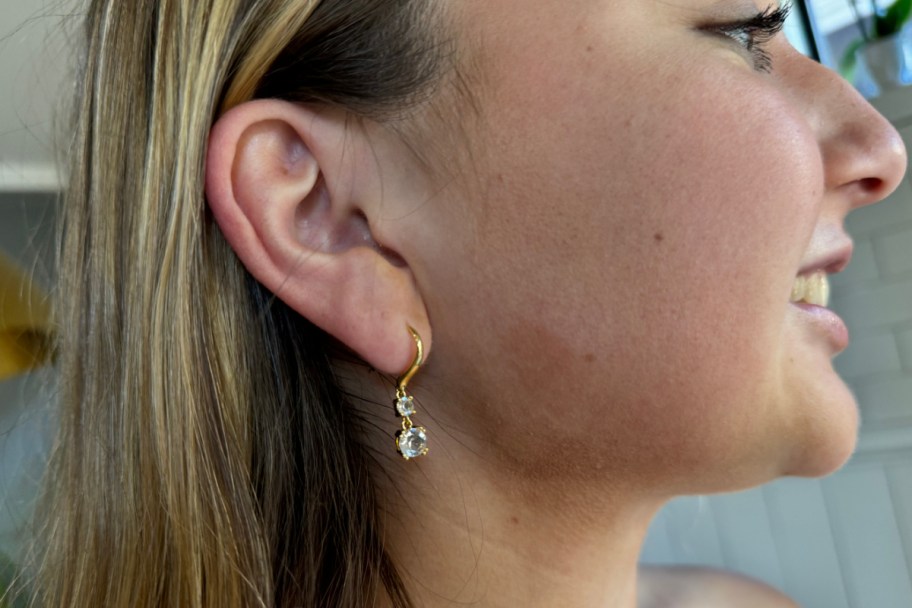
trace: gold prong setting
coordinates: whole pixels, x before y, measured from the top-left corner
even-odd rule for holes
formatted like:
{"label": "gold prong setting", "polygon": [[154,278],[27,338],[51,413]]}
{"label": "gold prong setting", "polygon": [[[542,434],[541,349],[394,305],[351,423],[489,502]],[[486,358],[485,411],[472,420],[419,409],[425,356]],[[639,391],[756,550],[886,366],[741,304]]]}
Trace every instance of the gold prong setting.
{"label": "gold prong setting", "polygon": [[402,417],[409,417],[415,414],[416,410],[413,398],[408,395],[397,397],[395,403],[398,415]]}
{"label": "gold prong setting", "polygon": [[406,460],[419,457],[428,453],[426,429],[423,427],[412,426],[407,430],[399,430],[396,434],[396,443],[398,453]]}

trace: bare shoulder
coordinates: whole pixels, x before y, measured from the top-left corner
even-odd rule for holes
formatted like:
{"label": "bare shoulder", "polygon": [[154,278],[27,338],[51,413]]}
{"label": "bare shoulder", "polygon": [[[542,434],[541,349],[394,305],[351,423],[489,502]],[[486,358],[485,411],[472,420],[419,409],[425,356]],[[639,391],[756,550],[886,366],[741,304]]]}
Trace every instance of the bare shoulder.
{"label": "bare shoulder", "polygon": [[642,565],[639,571],[638,608],[801,608],[797,602],[777,589],[762,582],[740,574],[712,568],[693,566],[652,566]]}

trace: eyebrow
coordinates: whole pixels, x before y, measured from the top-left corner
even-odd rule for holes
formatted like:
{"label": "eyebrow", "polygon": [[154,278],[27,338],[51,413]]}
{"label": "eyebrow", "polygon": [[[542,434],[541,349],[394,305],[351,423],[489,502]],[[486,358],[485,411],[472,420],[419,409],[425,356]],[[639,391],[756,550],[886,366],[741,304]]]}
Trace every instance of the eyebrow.
{"label": "eyebrow", "polygon": [[765,7],[759,8],[753,0],[715,0],[699,10],[709,10],[723,15],[729,15],[736,18],[742,16],[747,12],[752,12],[765,11],[774,12],[790,3],[787,1],[780,2],[776,0],[770,0]]}

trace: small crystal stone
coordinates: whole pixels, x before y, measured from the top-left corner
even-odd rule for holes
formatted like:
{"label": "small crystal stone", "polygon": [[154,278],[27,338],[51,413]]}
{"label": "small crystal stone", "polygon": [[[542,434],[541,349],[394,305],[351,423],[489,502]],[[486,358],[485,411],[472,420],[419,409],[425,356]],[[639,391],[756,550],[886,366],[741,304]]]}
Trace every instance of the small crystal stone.
{"label": "small crystal stone", "polygon": [[407,459],[414,458],[426,454],[428,450],[425,430],[421,427],[413,427],[407,431],[402,431],[398,437],[398,445],[400,453]]}
{"label": "small crystal stone", "polygon": [[410,416],[415,414],[415,405],[411,396],[403,396],[398,399],[396,403],[397,410],[400,416]]}

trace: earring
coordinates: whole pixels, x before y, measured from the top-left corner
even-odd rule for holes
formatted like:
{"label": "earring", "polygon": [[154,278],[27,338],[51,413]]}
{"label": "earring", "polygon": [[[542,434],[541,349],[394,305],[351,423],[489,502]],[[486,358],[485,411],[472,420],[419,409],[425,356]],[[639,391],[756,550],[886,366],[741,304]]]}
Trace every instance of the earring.
{"label": "earring", "polygon": [[427,454],[428,450],[426,428],[414,426],[410,417],[415,414],[416,409],[413,397],[407,393],[407,385],[423,363],[423,344],[418,334],[412,327],[408,326],[408,330],[415,341],[417,349],[416,356],[409,368],[401,375],[397,382],[396,397],[394,401],[397,416],[402,418],[402,428],[395,433],[396,439],[397,451],[406,460]]}

